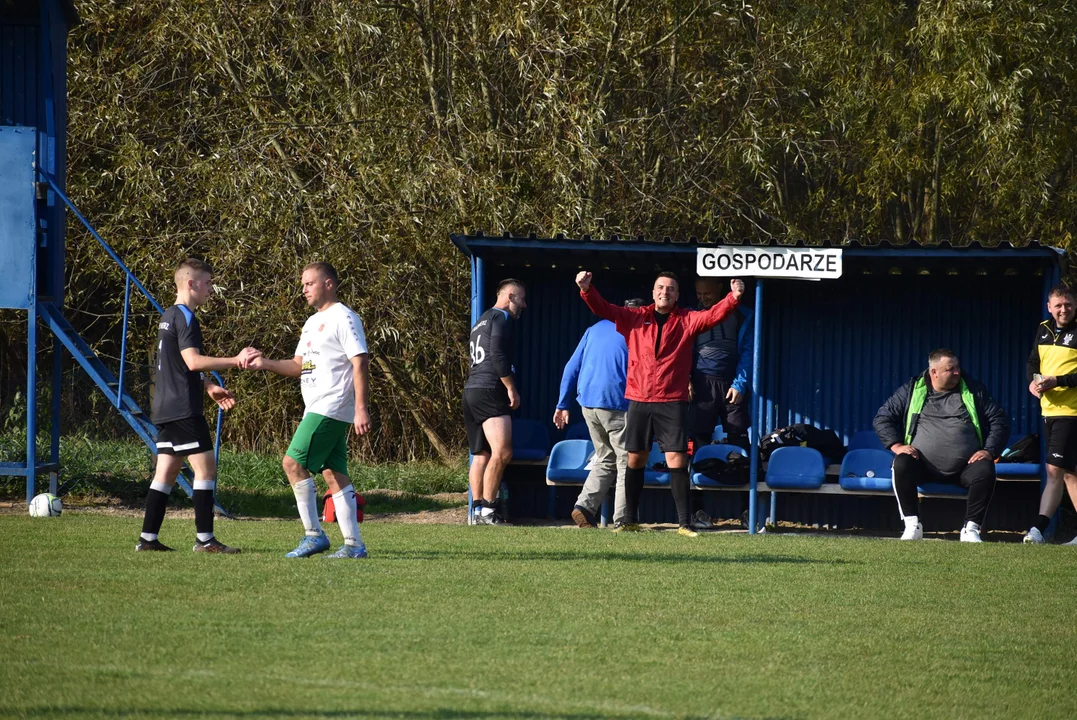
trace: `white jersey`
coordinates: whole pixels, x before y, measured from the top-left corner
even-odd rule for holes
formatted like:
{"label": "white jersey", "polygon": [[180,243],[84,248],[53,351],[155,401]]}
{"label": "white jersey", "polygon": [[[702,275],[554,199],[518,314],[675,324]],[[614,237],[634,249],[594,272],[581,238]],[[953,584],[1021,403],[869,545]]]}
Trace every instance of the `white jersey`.
{"label": "white jersey", "polygon": [[342,303],[337,302],[325,310],[314,314],[305,323],[294,355],[302,358],[301,387],[306,413],[315,413],[350,424],[354,421],[355,397],[351,358],[368,352],[363,325],[357,314]]}

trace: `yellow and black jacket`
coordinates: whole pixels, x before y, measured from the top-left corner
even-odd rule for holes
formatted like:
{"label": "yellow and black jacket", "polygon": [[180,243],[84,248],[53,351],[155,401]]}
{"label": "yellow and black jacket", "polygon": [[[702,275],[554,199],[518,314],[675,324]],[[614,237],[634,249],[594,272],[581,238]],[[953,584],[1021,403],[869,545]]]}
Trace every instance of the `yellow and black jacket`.
{"label": "yellow and black jacket", "polygon": [[1077,416],[1077,322],[1072,322],[1064,328],[1057,329],[1053,320],[1047,319],[1037,329],[1036,344],[1026,364],[1027,382],[1032,383],[1034,374],[1057,377],[1058,386],[1044,393],[1041,399],[1041,412],[1044,417]]}

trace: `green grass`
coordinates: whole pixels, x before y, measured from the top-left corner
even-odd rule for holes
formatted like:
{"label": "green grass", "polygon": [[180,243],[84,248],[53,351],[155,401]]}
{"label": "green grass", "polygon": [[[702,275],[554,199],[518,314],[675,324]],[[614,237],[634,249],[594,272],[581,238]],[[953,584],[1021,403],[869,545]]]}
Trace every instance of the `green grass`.
{"label": "green grass", "polygon": [[1077,568],[1071,548],[946,542],[905,543],[851,538],[707,534],[692,541],[667,532],[630,536],[562,529],[367,524],[363,531],[372,555],[366,562],[288,561],[281,556],[298,540],[296,521],[218,522],[221,539],[245,548],[240,557],[200,556],[190,553],[191,521],[167,520],[161,537],[184,550],[170,555],[135,555],[138,519],[66,514],[55,520],[0,516],[0,715],[21,717],[230,718],[570,718],[1029,718],[1074,717],[1075,701],[1073,597]]}
{"label": "green grass", "polygon": [[[90,439],[80,434],[68,434],[61,438],[61,491],[67,504],[96,504],[114,501],[140,508],[152,478],[151,456],[144,444],[128,441]],[[403,496],[371,498],[366,512],[375,513],[442,509],[454,504],[421,496],[446,492],[467,492],[466,457],[457,462],[449,465],[431,462],[364,464],[351,460],[349,470],[355,486],[360,491],[379,489],[402,491]],[[218,478],[218,502],[231,512],[246,516],[291,518],[295,516],[295,501],[283,473],[280,457],[222,449]],[[0,458],[20,461],[25,458],[25,437],[13,431],[0,435]],[[25,499],[25,479],[13,477],[0,477],[0,499]],[[190,507],[190,502],[177,491],[172,497],[173,507]],[[48,437],[41,436],[41,448],[47,448]],[[323,494],[326,486],[319,476],[317,481]]]}

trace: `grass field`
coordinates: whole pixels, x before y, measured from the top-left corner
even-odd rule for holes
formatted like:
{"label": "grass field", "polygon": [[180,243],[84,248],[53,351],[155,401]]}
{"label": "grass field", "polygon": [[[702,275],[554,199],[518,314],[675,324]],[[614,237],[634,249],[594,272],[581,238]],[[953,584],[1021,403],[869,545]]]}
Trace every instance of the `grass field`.
{"label": "grass field", "polygon": [[[62,437],[60,451],[62,471],[60,490],[66,505],[117,504],[141,508],[152,477],[152,458],[145,445],[133,440],[102,440],[71,432]],[[443,509],[447,503],[427,496],[436,493],[467,492],[467,458],[462,456],[457,463],[449,465],[431,462],[364,464],[352,460],[349,469],[355,487],[361,492],[376,489],[400,491],[403,495],[370,497],[367,513],[408,512]],[[228,512],[251,517],[295,517],[295,499],[284,477],[280,457],[246,452],[233,452],[226,447],[222,449],[218,478],[217,499]],[[25,437],[16,431],[0,432],[0,458],[19,461],[25,460]],[[25,501],[25,478],[0,476],[0,500]],[[177,490],[171,495],[170,508],[192,508],[191,501]],[[48,437],[39,436],[39,449],[48,448]],[[316,480],[322,492],[327,488],[319,475]],[[48,490],[45,484],[38,491]]]}
{"label": "grass field", "polygon": [[134,554],[139,519],[67,513],[56,520],[0,515],[0,714],[6,717],[243,718],[367,717],[374,718],[811,718],[1072,718],[1077,712],[1074,611],[1077,558],[1071,548],[810,537],[709,534],[690,540],[667,532],[631,536],[553,528],[500,528],[379,523],[363,526],[372,557],[366,561],[286,560],[281,556],[298,540],[297,521],[218,522],[218,535],[245,550],[239,557],[191,554],[192,521],[167,520],[161,536],[183,550],[166,556]]}

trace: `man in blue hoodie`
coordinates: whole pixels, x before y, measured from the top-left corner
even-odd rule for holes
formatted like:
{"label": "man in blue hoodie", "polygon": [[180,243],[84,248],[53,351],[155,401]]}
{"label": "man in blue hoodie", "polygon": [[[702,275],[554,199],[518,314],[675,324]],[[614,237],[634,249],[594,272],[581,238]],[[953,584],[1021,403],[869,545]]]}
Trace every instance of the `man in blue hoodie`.
{"label": "man in blue hoodie", "polygon": [[[747,449],[750,418],[747,396],[750,385],[754,344],[753,312],[741,304],[727,319],[696,337],[695,358],[691,380],[692,400],[690,407],[692,434],[695,447],[711,443],[716,424],[720,422],[726,434],[725,442]],[[708,309],[724,296],[725,284],[722,279],[714,277],[699,277],[696,281],[696,292],[700,309]],[[693,520],[699,527],[709,527],[714,523],[702,508],[702,495],[696,492],[693,496]]]}
{"label": "man in blue hoodie", "polygon": [[[726,320],[696,337],[696,357],[691,380],[693,399],[691,406],[693,418],[693,434],[696,447],[710,443],[716,425],[721,422],[729,443],[747,448],[748,442],[747,432],[750,424],[747,396],[750,384],[754,343],[752,310],[743,306],[739,306]],[[701,277],[696,280],[696,291],[701,309],[707,309],[720,299],[725,287],[719,278]]]}
{"label": "man in blue hoodie", "polygon": [[[627,457],[624,441],[625,417],[629,402],[624,398],[628,354],[626,342],[612,321],[602,320],[587,329],[563,371],[558,404],[552,421],[561,430],[569,423],[570,396],[574,389],[595,450],[590,471],[572,512],[573,521],[581,528],[596,528],[596,515],[606,495],[615,481],[617,486],[614,516],[615,526],[624,522],[625,508],[624,482]],[[640,298],[625,301],[625,307],[635,308],[644,305]]]}

